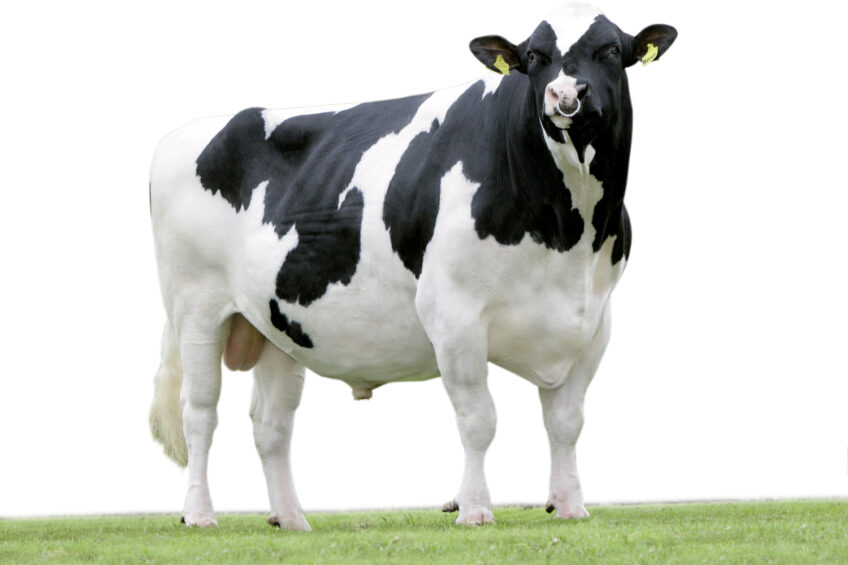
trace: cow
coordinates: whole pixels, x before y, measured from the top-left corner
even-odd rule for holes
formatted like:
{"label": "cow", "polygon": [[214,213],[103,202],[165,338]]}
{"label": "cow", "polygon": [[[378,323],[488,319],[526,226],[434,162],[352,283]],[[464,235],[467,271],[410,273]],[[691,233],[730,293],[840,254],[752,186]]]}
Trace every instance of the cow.
{"label": "cow", "polygon": [[516,45],[497,35],[474,38],[469,49],[492,73],[468,85],[415,96],[315,111],[250,108],[231,117],[200,119],[170,134],[157,146],[150,174],[150,205],[161,291],[167,316],[150,420],[152,433],[173,460],[188,467],[188,488],[181,520],[188,526],[217,526],[207,481],[208,454],[216,425],[223,362],[231,370],[253,370],[254,384],[250,415],[270,498],[269,524],[291,530],[309,530],[293,485],[289,453],[294,414],[301,397],[305,370],[350,384],[354,399],[366,399],[383,383],[441,378],[452,405],[465,455],[459,491],[442,509],[458,512],[457,524],[486,524],[494,521],[483,461],[495,432],[496,410],[486,384],[488,362],[499,366],[537,385],[552,458],[547,511],[565,519],[587,517],[576,466],[575,445],[583,424],[582,399],[604,352],[610,334],[610,296],[629,258],[632,230],[624,202],[633,118],[625,68],[660,59],[677,37],[674,27],[653,24],[632,37],[593,7],[579,4],[563,7],[541,22],[527,39]]}

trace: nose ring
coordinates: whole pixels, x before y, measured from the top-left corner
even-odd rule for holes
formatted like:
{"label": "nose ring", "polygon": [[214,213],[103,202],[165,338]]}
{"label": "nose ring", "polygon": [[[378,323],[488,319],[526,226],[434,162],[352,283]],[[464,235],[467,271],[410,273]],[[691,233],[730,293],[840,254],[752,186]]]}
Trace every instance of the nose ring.
{"label": "nose ring", "polygon": [[559,115],[567,118],[571,118],[580,112],[582,105],[579,97],[576,99],[577,103],[577,107],[575,111],[571,113],[566,113],[561,109],[559,104],[555,104],[555,110]]}

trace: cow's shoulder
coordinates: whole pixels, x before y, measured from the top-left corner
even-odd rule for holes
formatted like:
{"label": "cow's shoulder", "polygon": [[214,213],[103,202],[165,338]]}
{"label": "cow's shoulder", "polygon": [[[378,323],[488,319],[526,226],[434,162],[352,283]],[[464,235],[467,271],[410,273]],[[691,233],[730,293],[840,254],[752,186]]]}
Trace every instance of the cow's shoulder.
{"label": "cow's shoulder", "polygon": [[399,163],[386,195],[383,214],[384,223],[390,232],[393,249],[416,277],[420,276],[425,251],[433,235],[440,206],[442,183],[458,164],[457,172],[475,187],[469,210],[478,239],[494,238],[501,245],[518,245],[528,234],[535,242],[560,252],[568,250],[578,242],[584,231],[585,223],[572,201],[572,196],[544,141],[537,121],[526,122],[515,118],[528,102],[527,88],[518,75],[502,78],[494,90],[483,81],[474,84],[453,102],[441,121],[434,121],[430,128],[413,139]]}
{"label": "cow's shoulder", "polygon": [[447,97],[448,106],[442,110],[410,141],[398,163],[386,193],[383,209],[383,221],[390,234],[392,248],[408,270],[420,277],[425,252],[433,236],[441,206],[443,183],[449,172],[458,166],[459,170],[472,168],[483,170],[491,170],[492,147],[497,141],[493,135],[494,124],[501,118],[484,102],[487,92],[487,83],[481,80],[464,89],[461,93]]}

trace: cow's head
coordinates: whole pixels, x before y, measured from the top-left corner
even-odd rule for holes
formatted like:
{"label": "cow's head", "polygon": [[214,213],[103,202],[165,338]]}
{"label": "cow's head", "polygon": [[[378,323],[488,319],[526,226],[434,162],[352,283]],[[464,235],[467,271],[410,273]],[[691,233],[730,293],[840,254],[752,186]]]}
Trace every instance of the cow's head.
{"label": "cow's head", "polygon": [[646,63],[661,57],[677,37],[676,29],[666,25],[651,25],[634,37],[623,32],[595,8],[580,3],[563,7],[540,24],[528,39],[516,46],[500,36],[486,36],[472,40],[470,47],[475,56],[492,70],[501,73],[519,72],[528,75],[541,119],[562,130],[575,129],[597,132],[617,121],[625,88],[625,69],[640,60]]}

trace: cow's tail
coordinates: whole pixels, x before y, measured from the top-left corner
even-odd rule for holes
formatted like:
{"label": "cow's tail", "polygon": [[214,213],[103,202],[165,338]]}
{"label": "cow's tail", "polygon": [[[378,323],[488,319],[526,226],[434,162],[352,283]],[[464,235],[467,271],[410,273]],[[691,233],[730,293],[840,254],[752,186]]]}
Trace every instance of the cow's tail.
{"label": "cow's tail", "polygon": [[182,422],[182,409],[180,403],[180,393],[183,377],[182,365],[174,332],[170,322],[166,322],[163,332],[162,341],[161,363],[155,377],[154,395],[149,417],[150,426],[153,437],[163,445],[165,453],[178,464],[182,466],[187,466],[187,451]]}

